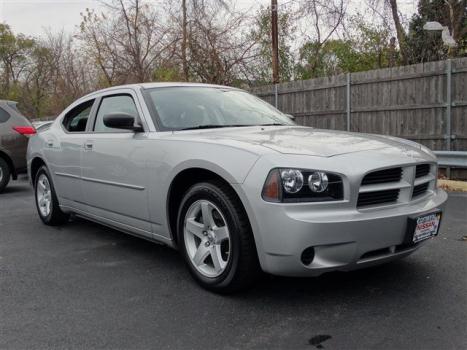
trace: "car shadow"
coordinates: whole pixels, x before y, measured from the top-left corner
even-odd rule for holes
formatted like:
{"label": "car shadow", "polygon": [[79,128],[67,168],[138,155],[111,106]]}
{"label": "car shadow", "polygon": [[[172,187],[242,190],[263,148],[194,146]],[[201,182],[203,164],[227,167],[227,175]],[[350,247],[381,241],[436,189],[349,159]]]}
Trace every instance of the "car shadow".
{"label": "car shadow", "polygon": [[[362,296],[374,299],[379,297],[386,298],[393,293],[403,295],[417,288],[417,284],[425,280],[430,269],[414,259],[409,257],[404,260],[395,261],[378,266],[347,272],[329,272],[317,277],[309,277],[303,278],[274,276],[264,273],[258,278],[252,288],[233,294],[222,296],[240,304],[262,302],[289,305],[300,303],[313,304],[317,302],[334,303],[342,303],[343,298],[348,301],[357,300],[362,300]],[[119,231],[77,217],[66,226],[80,230],[80,235],[84,233],[92,239],[97,239],[113,249],[120,249],[112,255],[124,254],[131,259],[142,259],[150,265],[158,266],[154,276],[156,284],[158,280],[157,274],[162,273],[159,269],[172,272],[167,275],[164,271],[164,278],[168,278],[179,283],[182,278],[186,284],[185,292],[190,293],[212,295],[212,293],[199,287],[190,276],[183,260],[179,253],[174,249],[123,233]]]}
{"label": "car shadow", "polygon": [[3,194],[23,193],[31,192],[32,190],[31,188],[24,186],[22,186],[8,185],[0,195],[0,199]]}
{"label": "car shadow", "polygon": [[404,270],[408,266],[402,261],[398,261],[379,266],[366,268],[359,270],[343,272],[329,272],[319,276],[313,277],[286,277],[269,275],[264,278],[261,284],[256,287],[254,293],[264,295],[265,292],[270,295],[281,294],[285,291],[308,295],[312,294],[316,295],[323,294],[327,294],[338,289],[340,293],[362,288],[376,288],[387,283],[391,279],[399,279]]}
{"label": "car shadow", "polygon": [[391,262],[381,265],[353,271],[341,272],[329,272],[317,277],[297,278],[274,276],[265,274],[261,280],[250,290],[230,297],[248,304],[258,302],[272,303],[277,306],[286,306],[295,305],[299,307],[307,305],[313,305],[320,308],[327,306],[331,307],[351,303],[363,304],[377,302],[385,303],[387,301],[396,300],[422,288],[427,288],[426,279],[430,272],[428,268],[410,257],[405,259]]}
{"label": "car shadow", "polygon": [[93,240],[99,240],[105,245],[116,247],[141,258],[160,259],[162,263],[164,259],[168,259],[167,264],[172,263],[176,260],[178,260],[181,267],[184,262],[180,259],[177,251],[165,245],[147,240],[143,238],[131,235],[103,225],[79,217],[75,217],[63,227],[74,234],[78,232],[81,237],[86,237]]}

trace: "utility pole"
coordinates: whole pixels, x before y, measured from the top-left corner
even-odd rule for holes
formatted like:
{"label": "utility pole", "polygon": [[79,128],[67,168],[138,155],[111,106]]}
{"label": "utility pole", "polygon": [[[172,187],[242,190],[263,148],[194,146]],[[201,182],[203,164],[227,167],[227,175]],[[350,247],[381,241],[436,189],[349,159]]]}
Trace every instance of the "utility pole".
{"label": "utility pole", "polygon": [[271,24],[272,46],[272,56],[273,84],[277,84],[279,81],[279,68],[278,45],[278,11],[277,0],[271,0]]}
{"label": "utility pole", "polygon": [[182,59],[183,73],[185,81],[188,81],[189,79],[188,67],[187,62],[187,7],[186,0],[182,0],[182,51],[181,49]]}

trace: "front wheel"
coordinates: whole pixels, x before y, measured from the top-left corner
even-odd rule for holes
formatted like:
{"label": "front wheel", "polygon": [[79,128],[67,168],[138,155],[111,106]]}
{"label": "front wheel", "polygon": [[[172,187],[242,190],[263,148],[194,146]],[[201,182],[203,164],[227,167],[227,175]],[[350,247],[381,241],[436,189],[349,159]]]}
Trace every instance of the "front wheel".
{"label": "front wheel", "polygon": [[35,187],[34,185],[37,211],[41,220],[48,225],[54,226],[62,224],[68,221],[69,216],[60,209],[58,201],[52,181],[49,173],[46,167],[42,166],[38,171],[35,177]]}
{"label": "front wheel", "polygon": [[198,183],[190,188],[183,198],[178,215],[178,240],[180,248],[190,271],[197,282],[205,288],[222,293],[233,292],[250,286],[260,271],[255,244],[248,219],[241,203],[231,188],[220,182]]}

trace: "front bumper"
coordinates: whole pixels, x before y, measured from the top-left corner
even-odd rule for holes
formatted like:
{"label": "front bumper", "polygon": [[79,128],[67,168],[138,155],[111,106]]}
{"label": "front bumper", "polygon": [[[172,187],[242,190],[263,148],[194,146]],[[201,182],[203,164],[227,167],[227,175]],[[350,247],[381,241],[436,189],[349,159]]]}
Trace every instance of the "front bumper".
{"label": "front bumper", "polygon": [[[295,276],[312,276],[335,270],[346,271],[378,264],[406,256],[418,249],[423,243],[408,246],[403,244],[405,237],[409,218],[431,212],[437,209],[444,210],[447,194],[441,189],[435,191],[427,198],[408,205],[362,212],[356,210],[334,210],[330,212],[308,212],[302,208],[284,207],[275,215],[270,215],[271,219],[261,223],[261,230],[269,235],[264,248],[263,262],[265,270],[273,274]],[[307,247],[313,247],[314,257],[310,265],[305,265],[302,260],[302,254]]]}
{"label": "front bumper", "polygon": [[[427,198],[408,205],[363,212],[357,210],[337,209],[322,211],[316,211],[310,210],[303,206],[291,206],[272,204],[268,203],[264,205],[261,217],[266,218],[257,223],[262,247],[259,256],[263,270],[276,275],[297,276],[316,276],[325,272],[337,270],[344,271],[374,265],[409,255],[421,246],[424,242],[409,246],[403,244],[407,228],[408,218],[430,212],[439,209],[443,210],[448,195],[442,190],[438,189]],[[302,255],[307,247],[313,247],[314,257],[311,263],[307,265],[302,262]]]}

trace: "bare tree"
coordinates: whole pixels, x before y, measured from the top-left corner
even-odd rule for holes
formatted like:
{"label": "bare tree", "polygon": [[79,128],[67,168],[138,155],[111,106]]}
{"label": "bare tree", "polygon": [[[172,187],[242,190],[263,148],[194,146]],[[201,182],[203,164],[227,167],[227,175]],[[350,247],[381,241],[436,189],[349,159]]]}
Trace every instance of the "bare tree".
{"label": "bare tree", "polygon": [[45,38],[37,40],[29,57],[30,63],[24,72],[21,83],[22,90],[21,103],[31,116],[37,117],[45,115],[56,115],[74,100],[92,90],[96,85],[94,65],[79,54],[79,48],[75,46],[72,37],[62,32],[56,33],[47,32]]}
{"label": "bare tree", "polygon": [[406,47],[407,36],[405,31],[401,23],[400,15],[398,10],[397,1],[395,0],[384,0],[388,1],[390,6],[393,20],[396,31],[397,39],[398,39],[401,58],[402,64],[407,64],[408,60],[407,48]]}
{"label": "bare tree", "polygon": [[186,0],[182,0],[182,44],[181,51],[183,68],[183,72],[185,81],[188,81],[189,79],[188,65],[187,58],[187,28],[188,24],[187,17],[187,7]]}
{"label": "bare tree", "polygon": [[[188,42],[189,38],[188,34],[189,18],[190,17],[194,18],[195,14],[200,12],[200,9],[204,9],[208,6],[216,6],[220,8],[227,9],[229,8],[228,0],[212,0],[208,1],[204,0],[182,0],[181,3],[182,10],[181,29],[182,38],[181,39],[181,47],[180,54],[182,62],[182,67],[184,79],[185,81],[189,81],[188,52]],[[178,13],[178,6],[177,11]]]}
{"label": "bare tree", "polygon": [[109,3],[105,3],[107,10],[106,14],[97,15],[88,9],[82,16],[81,31],[79,38],[86,43],[90,54],[95,60],[104,76],[106,85],[127,82],[142,82],[151,81],[155,67],[164,59],[164,54],[168,52],[173,43],[167,41],[169,29],[161,21],[162,16],[159,15],[152,4],[139,0],[114,0]]}
{"label": "bare tree", "polygon": [[[450,28],[453,39],[459,44],[467,34],[467,0],[443,0],[448,9],[448,27]],[[451,55],[457,50],[455,49],[450,51]]]}
{"label": "bare tree", "polygon": [[312,72],[318,62],[319,53],[327,41],[337,34],[338,29],[343,25],[343,21],[346,13],[346,8],[344,0],[302,0],[300,4],[298,12],[305,24],[303,31],[306,41],[313,44],[312,46],[314,51],[313,57],[317,58],[309,63],[309,68]]}
{"label": "bare tree", "polygon": [[0,23],[0,64],[2,79],[0,92],[7,97],[11,90],[12,86],[17,85],[24,72],[31,63],[29,58],[34,46],[34,40],[25,36],[20,34],[15,36],[8,25]]}
{"label": "bare tree", "polygon": [[372,13],[378,16],[383,22],[387,27],[391,27],[390,22],[393,24],[397,39],[399,47],[399,52],[400,60],[403,65],[408,64],[409,60],[409,54],[407,46],[407,34],[404,28],[402,18],[399,9],[397,0],[368,0],[367,4]]}
{"label": "bare tree", "polygon": [[244,13],[231,11],[227,9],[220,10],[218,7],[206,4],[199,4],[194,9],[194,15],[189,27],[189,41],[188,45],[190,56],[188,62],[189,69],[193,73],[194,78],[203,82],[223,84],[232,84],[237,77],[242,65],[258,56],[252,50],[256,42],[247,40],[247,33],[240,31],[248,19]]}

